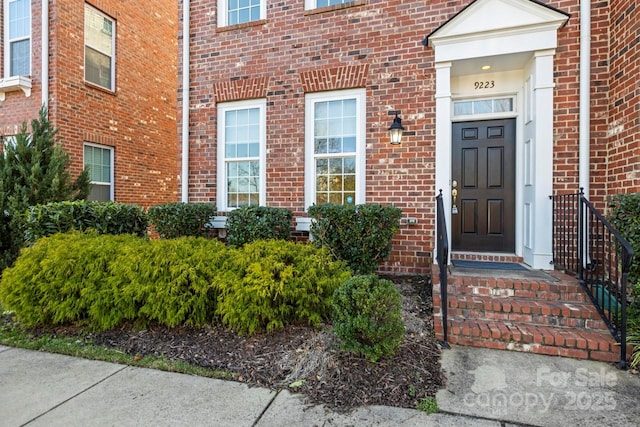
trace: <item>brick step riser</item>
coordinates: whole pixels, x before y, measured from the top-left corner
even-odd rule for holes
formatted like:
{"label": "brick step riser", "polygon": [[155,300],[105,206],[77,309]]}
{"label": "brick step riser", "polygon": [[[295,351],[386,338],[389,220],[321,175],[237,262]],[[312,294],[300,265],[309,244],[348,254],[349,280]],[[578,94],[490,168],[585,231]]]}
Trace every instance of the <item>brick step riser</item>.
{"label": "brick step riser", "polygon": [[[467,295],[490,296],[504,298],[511,298],[511,297],[553,301],[568,301],[582,303],[586,303],[590,301],[586,293],[582,289],[572,290],[566,290],[559,291],[555,290],[539,290],[487,287],[481,286],[451,285],[446,288],[449,295]],[[433,291],[434,294],[440,294],[439,284]]]}
{"label": "brick step riser", "polygon": [[[453,344],[466,345],[487,348],[530,352],[534,353],[611,362],[619,362],[620,350],[615,341],[607,331],[593,331],[583,330],[576,332],[577,329],[538,325],[526,325],[514,323],[486,322],[468,322],[448,319],[448,342]],[[434,329],[437,340],[443,339],[442,323],[439,317],[434,323]]]}
{"label": "brick step riser", "polygon": [[[602,319],[592,319],[576,318],[557,316],[494,312],[483,312],[457,308],[459,309],[449,309],[447,312],[448,319],[460,318],[461,319],[475,319],[489,321],[495,321],[515,323],[524,323],[551,326],[557,326],[592,330],[603,331],[608,331],[606,324]],[[441,310],[434,307],[434,317],[441,318]]]}
{"label": "brick step riser", "polygon": [[[474,315],[485,313],[492,313],[519,314],[531,316],[547,316],[563,318],[590,319],[600,320],[601,318],[595,307],[589,303],[584,304],[580,303],[538,300],[514,299],[509,299],[489,297],[480,297],[478,296],[470,297],[455,295],[449,295],[447,300],[448,312],[455,314],[476,316]],[[433,297],[433,307],[441,308],[441,299],[438,295]],[[459,312],[455,310],[464,310]]]}

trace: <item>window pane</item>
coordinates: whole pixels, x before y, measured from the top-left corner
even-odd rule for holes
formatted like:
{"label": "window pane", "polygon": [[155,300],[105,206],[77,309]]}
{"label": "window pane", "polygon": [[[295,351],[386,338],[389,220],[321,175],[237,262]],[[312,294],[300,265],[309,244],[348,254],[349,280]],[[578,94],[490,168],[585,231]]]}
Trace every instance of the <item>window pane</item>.
{"label": "window pane", "polygon": [[85,80],[110,90],[113,89],[113,55],[114,21],[89,6],[85,6],[85,23],[84,27],[85,33]]}
{"label": "window pane", "polygon": [[100,201],[106,201],[110,200],[112,183],[111,172],[111,162],[112,150],[110,149],[86,145],[84,148],[84,165],[88,172],[92,187],[89,200]]}
{"label": "window pane", "polygon": [[86,47],[85,54],[85,80],[103,87],[110,89],[111,87],[111,58],[88,47]]}
{"label": "window pane", "polygon": [[491,113],[492,111],[493,104],[491,100],[482,100],[478,101],[474,101],[473,104],[473,113],[476,114],[484,114]]}
{"label": "window pane", "polygon": [[473,111],[472,110],[472,103],[470,102],[455,102],[454,105],[454,115],[456,116],[467,115],[471,115]]}
{"label": "window pane", "polygon": [[512,98],[504,98],[502,99],[498,99],[494,100],[494,112],[509,112],[513,111],[512,100],[513,102]]}
{"label": "window pane", "polygon": [[260,0],[227,0],[228,25],[233,25],[252,21],[260,19]]}
{"label": "window pane", "polygon": [[92,184],[91,190],[88,199],[90,201],[111,201],[111,189],[110,185],[96,184]]}
{"label": "window pane", "polygon": [[[314,115],[314,127],[316,167],[316,203],[348,203],[346,190],[351,195],[350,202],[354,202],[355,188],[355,156],[344,157],[339,155],[346,153],[352,154],[356,152],[357,140],[356,134],[357,122],[357,105],[356,98],[348,99],[317,102],[313,104],[315,108]],[[348,190],[345,185],[349,186]]]}
{"label": "window pane", "polygon": [[30,74],[30,39],[10,43],[10,76],[22,76]]}
{"label": "window pane", "polygon": [[347,137],[343,139],[343,152],[348,153],[355,153],[356,151],[356,137],[354,136],[352,137]]}
{"label": "window pane", "polygon": [[9,39],[12,40],[18,38],[30,37],[30,22],[31,10],[30,0],[15,0],[9,2]]}
{"label": "window pane", "polygon": [[259,205],[259,163],[256,161],[248,162],[227,162],[227,208],[235,208],[247,205]]}

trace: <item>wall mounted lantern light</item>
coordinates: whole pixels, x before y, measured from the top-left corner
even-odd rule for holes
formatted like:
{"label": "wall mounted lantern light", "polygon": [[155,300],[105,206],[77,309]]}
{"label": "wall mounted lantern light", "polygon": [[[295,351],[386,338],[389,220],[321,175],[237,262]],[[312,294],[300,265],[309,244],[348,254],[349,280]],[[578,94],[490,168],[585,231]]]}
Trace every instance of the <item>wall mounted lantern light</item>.
{"label": "wall mounted lantern light", "polygon": [[402,137],[404,129],[402,125],[402,120],[398,117],[399,111],[389,112],[389,115],[395,114],[395,118],[394,118],[392,123],[388,130],[390,137],[390,141],[392,145],[397,145],[401,144]]}

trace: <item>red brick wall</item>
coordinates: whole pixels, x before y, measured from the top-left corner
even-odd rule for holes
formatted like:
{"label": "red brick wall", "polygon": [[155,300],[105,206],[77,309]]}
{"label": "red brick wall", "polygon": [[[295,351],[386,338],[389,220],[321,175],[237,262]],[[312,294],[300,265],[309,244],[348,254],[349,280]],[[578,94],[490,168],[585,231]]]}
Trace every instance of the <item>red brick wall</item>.
{"label": "red brick wall", "polygon": [[608,160],[608,194],[636,192],[640,192],[640,49],[640,5],[634,0],[611,0],[611,29],[609,54],[611,87],[609,103],[610,113],[607,124],[608,144],[607,148]]}
{"label": "red brick wall", "polygon": [[[335,7],[311,13],[304,11],[304,2],[300,0],[268,1],[266,21],[230,28],[216,28],[216,1],[191,0],[191,97],[189,197],[191,201],[216,201],[216,92],[233,80],[235,85],[267,77],[267,205],[292,209],[295,216],[304,216],[304,90],[325,90],[340,86],[333,71],[366,66],[366,74],[357,85],[367,88],[367,203],[394,204],[402,209],[404,217],[418,218],[418,225],[403,224],[394,242],[394,252],[382,269],[400,272],[417,271],[428,272],[433,247],[435,196],[435,77],[433,51],[420,43],[423,38],[462,9],[470,1],[357,1],[354,7]],[[554,192],[578,191],[579,117],[579,2],[575,0],[542,1],[571,15],[568,23],[558,31],[555,79]],[[609,90],[609,7],[607,1],[592,4],[593,39],[592,80],[592,193],[603,200],[607,183],[607,166]],[[410,132],[399,147],[389,145],[387,130],[391,122],[389,110],[400,110],[405,128]],[[328,88],[309,86],[305,78],[324,73],[331,82]],[[226,91],[223,100],[232,100]]]}
{"label": "red brick wall", "polygon": [[[42,103],[41,51],[41,2],[32,0],[32,27],[31,40],[32,46],[31,69],[31,73],[32,88],[30,97],[26,97],[22,90],[6,93],[6,98],[4,102],[0,102],[0,134],[5,135],[11,135],[17,133],[22,122],[26,121],[28,122],[37,117],[38,111]],[[0,75],[4,76],[5,57],[4,52],[4,29],[0,33]],[[0,22],[4,23],[4,8],[3,3],[0,3],[0,15],[2,18]]]}
{"label": "red brick wall", "polygon": [[[88,3],[116,20],[116,92],[106,91],[84,82],[84,0],[72,0],[63,2],[50,2],[50,118],[55,126],[59,127],[65,150],[71,155],[73,173],[78,174],[83,165],[83,142],[91,142],[114,147],[115,165],[115,200],[147,206],[177,200],[178,185],[176,163],[178,157],[176,109],[177,101],[177,4],[170,0],[156,0],[151,11],[147,1],[88,0]],[[14,126],[18,121],[34,118],[41,103],[40,34],[40,1],[32,0],[34,37],[33,42],[33,81],[35,89],[29,99],[20,93],[12,93],[4,103],[0,103],[0,124],[3,129]]]}

